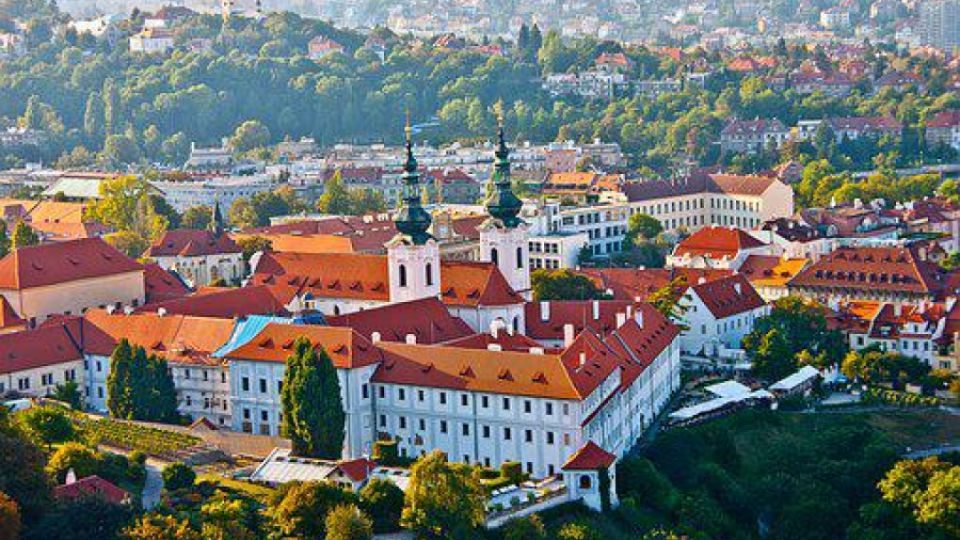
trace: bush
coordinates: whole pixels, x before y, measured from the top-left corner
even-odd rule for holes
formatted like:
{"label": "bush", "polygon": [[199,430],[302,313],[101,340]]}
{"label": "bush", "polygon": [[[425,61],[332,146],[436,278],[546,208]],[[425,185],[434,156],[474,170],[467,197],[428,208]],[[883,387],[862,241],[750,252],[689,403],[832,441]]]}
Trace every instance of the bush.
{"label": "bush", "polygon": [[373,459],[383,466],[396,466],[400,464],[399,454],[397,441],[393,440],[383,440],[374,442],[373,449]]}
{"label": "bush", "polygon": [[404,492],[392,482],[381,478],[373,478],[359,492],[361,508],[372,518],[375,533],[387,533],[399,530],[399,522],[404,504]]}
{"label": "bush", "polygon": [[514,484],[509,478],[499,477],[496,478],[491,480],[481,480],[481,485],[489,492],[491,492]]}
{"label": "bush", "polygon": [[76,442],[68,442],[61,446],[51,457],[46,468],[47,472],[57,483],[62,484],[65,480],[68,471],[72,469],[78,479],[99,473],[100,463],[100,457],[95,450]]}
{"label": "bush", "polygon": [[162,473],[162,477],[165,489],[169,491],[175,491],[192,487],[196,479],[196,474],[193,469],[183,463],[179,462],[170,465],[165,468]]}
{"label": "bush", "polygon": [[521,463],[514,461],[505,461],[500,468],[500,476],[509,479],[513,483],[519,485],[523,480],[523,473]]}

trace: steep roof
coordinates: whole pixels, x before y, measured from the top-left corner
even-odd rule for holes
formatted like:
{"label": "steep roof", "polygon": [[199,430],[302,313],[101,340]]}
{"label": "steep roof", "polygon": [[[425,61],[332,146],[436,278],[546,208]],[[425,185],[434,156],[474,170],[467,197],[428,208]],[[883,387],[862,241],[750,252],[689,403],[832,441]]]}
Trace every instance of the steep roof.
{"label": "steep roof", "polygon": [[764,243],[739,228],[716,227],[703,227],[678,243],[673,254],[679,257],[686,255],[693,257],[700,256],[716,259],[727,257],[732,259],[744,250],[765,247]]}
{"label": "steep roof", "polygon": [[720,319],[752,310],[762,307],[766,304],[743,274],[736,274],[725,278],[692,285],[692,289],[715,318]]}
{"label": "steep roof", "polygon": [[58,284],[77,280],[97,278],[132,272],[143,271],[143,266],[121,253],[99,238],[88,238],[20,248],[12,251],[0,261],[0,288],[17,290]]}
{"label": "steep roof", "polygon": [[147,249],[144,256],[149,257],[171,257],[175,256],[188,257],[204,256],[226,254],[238,254],[242,251],[236,243],[227,235],[217,235],[208,230],[185,229],[167,230],[160,239]]}
{"label": "steep roof", "polygon": [[803,258],[785,258],[773,255],[766,255],[750,254],[739,267],[738,272],[744,275],[755,286],[784,286],[804,268],[811,261]]}
{"label": "steep roof", "polygon": [[169,314],[178,314],[208,317],[232,318],[253,315],[289,315],[286,306],[292,300],[297,289],[280,285],[252,285],[240,288],[210,288],[202,289],[191,295],[144,305],[137,311],[144,312],[156,312],[162,308]]}
{"label": "steep roof", "polygon": [[292,354],[294,341],[301,337],[307,338],[315,348],[321,347],[326,351],[335,367],[341,369],[356,368],[375,364],[381,361],[383,357],[382,351],[357,332],[350,328],[270,323],[265,326],[253,339],[226,354],[229,359],[283,363]]}
{"label": "steep roof", "polygon": [[521,333],[511,333],[504,329],[500,329],[495,336],[490,333],[476,333],[441,343],[443,346],[477,349],[488,349],[492,346],[499,346],[501,350],[520,352],[527,352],[532,348],[542,348],[541,344],[533,339]]}
{"label": "steep roof", "polygon": [[564,326],[568,324],[573,325],[574,333],[578,334],[585,329],[589,329],[596,333],[603,334],[609,333],[616,328],[616,314],[621,313],[626,314],[629,309],[632,313],[634,302],[623,300],[587,300],[585,301],[557,301],[527,302],[524,307],[525,313],[526,335],[537,340],[555,340],[564,338]]}
{"label": "steep roof", "polygon": [[54,498],[60,500],[73,500],[83,496],[93,496],[100,497],[104,500],[114,504],[118,504],[122,503],[130,498],[130,494],[107,480],[95,475],[91,475],[80,479],[72,483],[55,486],[53,492]]}
{"label": "steep roof", "polygon": [[587,359],[583,366],[570,366],[558,355],[486,350],[439,346],[413,345],[380,342],[377,346],[388,353],[372,379],[379,383],[405,384],[503,394],[575,400],[585,399],[612,373],[619,367],[613,359],[603,359],[598,355]]}
{"label": "steep roof", "polygon": [[441,298],[445,304],[464,306],[486,306],[509,305],[523,303],[524,299],[521,295],[514,291],[496,265],[488,263],[457,261],[441,261]]}
{"label": "steep roof", "polygon": [[777,178],[770,176],[748,175],[717,174],[699,170],[678,181],[653,180],[640,182],[632,182],[623,185],[622,190],[629,202],[636,202],[678,196],[706,193],[721,193],[733,195],[760,196],[773,185],[780,182]]}
{"label": "steep roof", "polygon": [[165,270],[156,264],[146,264],[144,267],[144,273],[146,302],[149,303],[161,302],[184,297],[189,295],[191,291],[182,280],[178,277]]}
{"label": "steep roof", "polygon": [[417,343],[433,344],[472,335],[473,331],[462,319],[453,316],[437,298],[427,298],[408,302],[395,303],[344,315],[328,317],[327,322],[330,326],[347,327],[352,328],[368,339],[372,339],[373,333],[378,333],[381,340],[403,342],[408,334],[416,335]]}
{"label": "steep roof", "polygon": [[588,441],[585,445],[575,452],[562,466],[562,470],[596,470],[606,468],[612,465],[616,461],[616,456],[600,447],[592,441]]}
{"label": "steep roof", "polygon": [[792,286],[817,287],[838,287],[876,291],[880,290],[927,294],[935,294],[942,289],[945,272],[932,261],[922,259],[908,248],[900,247],[840,247],[803,270],[788,284]]}
{"label": "steep roof", "polygon": [[684,278],[688,284],[696,283],[701,279],[712,280],[731,275],[734,271],[725,269],[706,269],[673,267],[668,269],[626,268],[583,269],[578,272],[588,277],[602,290],[611,292],[614,299],[632,301],[647,299],[649,295],[664,287],[677,278]]}
{"label": "steep roof", "polygon": [[55,365],[83,359],[82,353],[64,326],[59,325],[6,334],[0,334],[0,374],[13,373],[19,371]]}

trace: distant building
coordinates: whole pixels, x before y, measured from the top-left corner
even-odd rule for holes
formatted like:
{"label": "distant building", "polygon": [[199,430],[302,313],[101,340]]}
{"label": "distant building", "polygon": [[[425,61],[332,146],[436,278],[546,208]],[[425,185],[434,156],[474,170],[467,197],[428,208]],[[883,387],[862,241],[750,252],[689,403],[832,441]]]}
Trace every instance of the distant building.
{"label": "distant building", "polygon": [[929,45],[949,52],[960,45],[960,0],[927,0],[919,4],[919,37],[922,44]]}
{"label": "distant building", "polygon": [[343,46],[332,40],[323,36],[317,36],[310,40],[307,49],[308,57],[313,60],[319,60],[333,54],[343,54],[344,50]]}
{"label": "distant building", "polygon": [[835,6],[824,10],[820,13],[819,22],[822,27],[831,30],[835,30],[849,28],[851,24],[850,11],[839,6]]}
{"label": "distant building", "polygon": [[949,110],[936,113],[933,117],[928,119],[926,125],[925,138],[929,146],[934,146],[941,144],[953,147],[955,149],[960,150],[960,110]]}
{"label": "distant building", "polygon": [[579,265],[578,256],[584,247],[591,248],[587,232],[571,233],[564,233],[558,232],[544,235],[532,235],[529,240],[529,258],[531,271],[542,268],[547,269],[575,268]]}
{"label": "distant building", "polygon": [[778,148],[789,139],[790,131],[776,118],[770,119],[742,120],[732,118],[722,130],[720,136],[721,151],[725,153],[759,153],[771,147]]}
{"label": "distant building", "polygon": [[163,269],[175,271],[194,287],[206,286],[220,278],[229,284],[238,284],[243,277],[244,263],[241,250],[234,241],[224,234],[205,230],[178,229],[166,231],[162,237],[145,252],[144,256],[155,260]]}
{"label": "distant building", "polygon": [[148,28],[129,38],[129,48],[132,53],[155,54],[164,54],[172,50],[174,46],[174,37],[172,32],[165,28]]}

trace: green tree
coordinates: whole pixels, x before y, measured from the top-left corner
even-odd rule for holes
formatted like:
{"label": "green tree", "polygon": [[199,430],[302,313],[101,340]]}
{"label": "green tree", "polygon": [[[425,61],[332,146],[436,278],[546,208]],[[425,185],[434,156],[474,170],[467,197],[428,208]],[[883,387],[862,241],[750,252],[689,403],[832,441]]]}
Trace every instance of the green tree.
{"label": "green tree", "polygon": [[0,540],[16,540],[20,537],[21,527],[22,525],[19,506],[16,501],[4,493],[0,491]]}
{"label": "green tree", "polygon": [[248,120],[237,126],[233,136],[230,140],[230,147],[237,152],[244,152],[265,146],[270,142],[271,137],[269,129],[258,120]]}
{"label": "green tree", "polygon": [[539,515],[534,514],[530,516],[514,519],[508,522],[504,527],[504,540],[547,540],[547,534],[545,526]]}
{"label": "green tree", "polygon": [[176,462],[165,467],[162,472],[162,476],[164,488],[169,491],[176,491],[191,488],[194,484],[197,476],[193,469],[187,465],[181,462]]}
{"label": "green tree", "polygon": [[121,537],[125,540],[202,540],[200,534],[193,529],[187,519],[179,519],[173,516],[156,514],[148,514],[141,517],[132,525],[123,530]]}
{"label": "green tree", "polygon": [[685,277],[681,275],[675,278],[668,284],[653,292],[646,300],[663,315],[675,323],[681,320],[689,307],[682,303],[688,287],[688,285]]}
{"label": "green tree", "polygon": [[142,157],[136,141],[125,135],[121,134],[112,134],[107,136],[104,142],[102,153],[102,159],[108,166],[117,168],[127,165],[137,163]]}
{"label": "green tree", "polygon": [[389,533],[399,530],[399,522],[404,504],[404,492],[392,482],[382,478],[373,478],[359,492],[361,508],[372,518],[375,533]]}
{"label": "green tree", "polygon": [[237,499],[233,500],[219,499],[205,503],[201,508],[202,523],[201,535],[204,540],[254,540],[260,537],[255,530],[255,525],[251,525],[250,513],[243,500]]}
{"label": "green tree", "polygon": [[258,252],[266,252],[272,250],[272,242],[267,238],[255,235],[240,238],[237,242],[238,247],[242,250],[242,254],[245,261],[249,262],[251,257]]}
{"label": "green tree", "polygon": [[[796,355],[804,350],[808,350],[816,358],[826,364],[840,363],[849,347],[840,332],[827,329],[826,310],[821,304],[794,296],[788,296],[775,301],[770,314],[756,320],[751,332],[744,336],[743,347],[756,365],[756,357],[760,354],[759,349],[765,340],[768,347],[776,348],[767,352],[784,355],[775,357],[768,356],[759,363],[773,362],[768,376],[785,375],[796,369]],[[776,338],[767,337],[771,330],[777,330]]]}
{"label": "green tree", "polygon": [[585,276],[575,273],[568,269],[549,270],[543,269],[537,269],[532,272],[531,277],[534,301],[561,300],[584,300],[599,299],[603,297],[602,293],[590,279]]}
{"label": "green tree", "polygon": [[75,435],[73,423],[62,411],[54,407],[33,407],[22,413],[20,417],[20,421],[26,433],[38,444],[45,445],[49,450],[54,443],[61,443],[72,439]]}
{"label": "green tree", "polygon": [[369,540],[373,538],[373,528],[371,519],[364,514],[357,506],[349,504],[335,507],[327,514],[325,522],[326,534],[326,540]]}
{"label": "green tree", "polygon": [[13,232],[11,240],[12,248],[17,249],[24,247],[33,246],[39,244],[39,238],[35,231],[28,224],[21,220],[18,220]]}
{"label": "green tree", "polygon": [[656,219],[646,214],[636,213],[629,217],[625,241],[629,244],[635,244],[642,240],[650,241],[656,239],[663,231],[662,224]]}
{"label": "green tree", "polygon": [[343,182],[341,173],[338,169],[324,185],[324,192],[318,201],[317,208],[321,213],[339,215],[350,215],[354,213],[354,199],[350,191]]}
{"label": "green tree", "polygon": [[110,362],[111,370],[107,380],[107,407],[112,415],[119,418],[165,422],[175,422],[179,420],[175,388],[165,360],[155,355],[148,355],[143,347],[133,346],[125,339],[121,339],[111,355]]}
{"label": "green tree", "polygon": [[936,456],[917,461],[909,460],[900,461],[892,468],[878,485],[884,500],[912,512],[918,522],[938,528],[955,537],[960,534],[960,475],[960,466],[940,461]]}
{"label": "green tree", "polygon": [[293,451],[296,455],[329,459],[340,459],[343,449],[345,415],[341,399],[340,386],[336,371],[329,356],[323,347],[315,348],[308,339],[301,337],[294,342],[292,354],[287,358],[286,367],[281,393],[281,399],[283,418],[281,427],[284,434],[291,439]]}
{"label": "green tree", "polygon": [[401,520],[402,525],[421,537],[457,540],[475,538],[477,529],[483,524],[486,517],[485,504],[487,496],[480,483],[479,470],[465,465],[448,463],[442,453],[435,450],[420,458],[412,467],[409,484],[405,494],[405,505]]}
{"label": "green tree", "polygon": [[130,505],[109,503],[103,497],[80,497],[75,499],[57,503],[46,513],[40,523],[29,529],[30,537],[48,540],[87,540],[91,538],[100,538],[109,539],[116,538],[133,517],[133,509]]}
{"label": "green tree", "polygon": [[185,210],[181,219],[181,227],[188,229],[205,230],[210,226],[212,212],[210,207],[203,205],[191,207]]}
{"label": "green tree", "polygon": [[761,337],[757,346],[749,351],[753,365],[753,371],[763,377],[775,380],[786,376],[796,369],[796,361],[792,353],[790,345],[782,332],[776,329],[771,329]]}
{"label": "green tree", "polygon": [[345,491],[334,484],[326,482],[291,482],[281,487],[275,495],[268,512],[277,531],[285,538],[324,538],[326,532],[325,519],[331,510],[341,505],[356,503],[356,496],[351,492]]}
{"label": "green tree", "polygon": [[44,512],[48,510],[51,498],[49,478],[45,471],[46,456],[34,443],[18,430],[7,424],[0,413],[0,492],[5,493],[19,505],[22,520],[26,524],[35,523]]}
{"label": "green tree", "polygon": [[62,445],[54,452],[46,466],[47,473],[59,484],[63,483],[69,470],[73,470],[78,479],[97,474],[100,468],[100,458],[97,452],[89,447],[77,442],[67,442]]}
{"label": "green tree", "polygon": [[12,245],[11,240],[7,233],[6,223],[2,223],[0,226],[0,258],[5,257],[10,251]]}

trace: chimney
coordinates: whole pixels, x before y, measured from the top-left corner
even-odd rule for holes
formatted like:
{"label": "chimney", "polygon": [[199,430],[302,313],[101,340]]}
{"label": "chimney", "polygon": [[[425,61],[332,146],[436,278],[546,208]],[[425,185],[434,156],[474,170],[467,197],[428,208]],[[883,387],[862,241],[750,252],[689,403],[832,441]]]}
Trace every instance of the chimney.
{"label": "chimney", "polygon": [[902,304],[899,302],[894,302],[893,304],[894,312],[894,316],[898,318],[902,316]]}
{"label": "chimney", "polygon": [[579,367],[581,368],[585,366],[587,358],[586,353],[585,351],[581,351],[579,354]]}
{"label": "chimney", "polygon": [[405,336],[405,340],[406,344],[416,344],[417,340],[416,335],[411,333],[412,334],[408,334]]}
{"label": "chimney", "polygon": [[371,339],[372,343],[379,343],[381,340],[381,333],[376,331],[371,333]]}
{"label": "chimney", "polygon": [[545,322],[549,321],[550,317],[550,301],[542,301],[540,303],[541,321]]}
{"label": "chimney", "polygon": [[701,285],[706,283],[707,281],[705,277],[706,276],[701,275],[698,279],[698,285]]}
{"label": "chimney", "polygon": [[599,301],[595,300],[592,302],[593,318],[595,320],[599,320],[600,316],[600,305]]}
{"label": "chimney", "polygon": [[638,309],[636,312],[635,319],[636,324],[642,329],[644,325],[643,314],[642,310]]}
{"label": "chimney", "polygon": [[734,289],[737,295],[742,295],[742,287],[740,283],[734,283]]}
{"label": "chimney", "polygon": [[564,337],[564,347],[569,347],[573,343],[574,339],[574,325],[569,323],[564,325],[563,329]]}
{"label": "chimney", "polygon": [[493,343],[489,343],[487,347],[488,351],[501,352],[503,347],[499,344]]}
{"label": "chimney", "polygon": [[[633,306],[631,305],[627,305],[626,310],[626,314],[627,318],[629,318],[633,316]],[[643,300],[639,299],[639,297],[636,301],[639,302]]]}
{"label": "chimney", "polygon": [[125,315],[130,315],[134,312],[134,308],[131,306],[124,306],[123,311]]}
{"label": "chimney", "polygon": [[543,355],[544,353],[544,348],[540,347],[532,347],[529,349],[529,353],[532,354]]}
{"label": "chimney", "polygon": [[161,308],[158,308],[156,314],[157,312],[158,317],[163,317],[167,315],[167,309],[163,307],[159,307]]}
{"label": "chimney", "polygon": [[503,326],[503,322],[499,319],[495,319],[490,322],[490,333],[493,338],[497,340],[499,333],[499,329]]}
{"label": "chimney", "polygon": [[116,310],[116,306],[111,304],[106,307],[106,312],[110,315],[114,314],[114,313]]}
{"label": "chimney", "polygon": [[624,325],[626,321],[626,314],[621,312],[616,313],[616,328],[618,329]]}
{"label": "chimney", "polygon": [[72,466],[67,472],[64,484],[68,485],[76,483],[77,479],[76,474]]}

